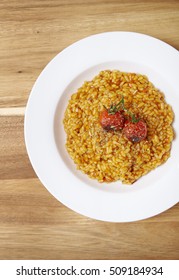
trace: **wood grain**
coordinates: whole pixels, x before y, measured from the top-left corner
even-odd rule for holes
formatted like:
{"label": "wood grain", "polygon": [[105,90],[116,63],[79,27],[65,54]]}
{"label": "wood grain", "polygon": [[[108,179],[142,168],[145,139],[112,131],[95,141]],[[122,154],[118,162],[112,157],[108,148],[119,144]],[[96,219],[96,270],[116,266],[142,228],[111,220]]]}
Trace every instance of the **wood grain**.
{"label": "wood grain", "polygon": [[95,33],[117,30],[122,30],[139,32],[148,34],[163,40],[176,48],[179,48],[179,19],[178,15],[179,7],[179,1],[120,1],[104,1],[100,0],[87,1],[79,0],[72,1],[68,0],[44,1],[16,1],[18,0],[10,1],[4,0],[0,2],[0,35],[2,39],[0,46],[0,60],[3,67],[0,67],[1,86],[0,89],[0,107],[10,106],[12,107],[25,106],[29,94],[33,84],[43,68],[57,53],[75,41]]}
{"label": "wood grain", "polygon": [[37,178],[28,158],[24,142],[24,115],[26,103],[33,84],[45,65],[60,51],[75,41],[92,34],[108,31],[121,30],[145,33],[163,40],[178,49],[179,45],[179,1],[131,1],[74,0],[34,1],[0,0],[0,59],[1,63],[0,72],[0,187],[1,194],[0,199],[0,259],[179,259],[179,204],[159,215],[143,221],[131,223],[108,223],[89,219],[70,210],[56,200],[44,187]]}

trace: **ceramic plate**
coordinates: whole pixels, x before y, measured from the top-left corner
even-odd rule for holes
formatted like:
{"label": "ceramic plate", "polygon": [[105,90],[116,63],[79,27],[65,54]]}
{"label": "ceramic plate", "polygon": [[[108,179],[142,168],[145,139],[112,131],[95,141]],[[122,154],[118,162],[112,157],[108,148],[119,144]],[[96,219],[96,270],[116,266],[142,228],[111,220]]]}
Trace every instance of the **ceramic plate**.
{"label": "ceramic plate", "polygon": [[[25,141],[29,157],[36,174],[47,189],[56,199],[71,209],[85,216],[99,220],[115,222],[126,222],[144,219],[158,214],[168,209],[179,201],[179,143],[178,139],[179,127],[179,111],[178,107],[179,101],[178,81],[179,65],[179,58],[178,51],[169,45],[155,38],[142,34],[130,32],[108,32],[90,36],[75,43],[63,50],[47,65],[38,78],[34,85],[28,101],[25,116]],[[132,185],[123,185],[120,181],[108,184],[101,184],[78,171],[67,153],[65,146],[65,134],[62,122],[66,106],[71,95],[87,80],[91,79],[102,70],[106,69],[140,73],[147,75],[150,81],[165,94],[166,100],[172,107],[175,115],[175,119],[173,124],[175,132],[175,138],[172,145],[171,156],[167,162],[144,176]]]}

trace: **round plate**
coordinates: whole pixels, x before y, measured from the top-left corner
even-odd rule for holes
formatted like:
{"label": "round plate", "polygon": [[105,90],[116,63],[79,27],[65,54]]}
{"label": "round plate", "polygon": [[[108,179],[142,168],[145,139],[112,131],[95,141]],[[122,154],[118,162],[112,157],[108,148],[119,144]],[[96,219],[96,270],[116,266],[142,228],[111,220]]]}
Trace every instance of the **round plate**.
{"label": "round plate", "polygon": [[[179,62],[178,51],[167,44],[150,36],[131,32],[108,32],[91,36],[74,43],[61,52],[47,65],[38,78],[33,88],[28,101],[25,116],[25,140],[29,158],[38,177],[52,195],[66,206],[79,213],[95,219],[114,222],[126,222],[144,219],[160,213],[171,207],[179,201],[179,144],[178,140],[179,126],[179,112],[178,108],[179,100],[178,84]],[[69,98],[85,81],[91,79],[102,70],[106,69],[140,73],[147,75],[150,81],[165,94],[166,100],[172,107],[175,115],[175,119],[173,124],[175,132],[175,138],[172,144],[171,155],[167,162],[141,178],[132,185],[123,185],[120,181],[108,184],[98,183],[76,169],[65,148],[65,134],[62,121]]]}

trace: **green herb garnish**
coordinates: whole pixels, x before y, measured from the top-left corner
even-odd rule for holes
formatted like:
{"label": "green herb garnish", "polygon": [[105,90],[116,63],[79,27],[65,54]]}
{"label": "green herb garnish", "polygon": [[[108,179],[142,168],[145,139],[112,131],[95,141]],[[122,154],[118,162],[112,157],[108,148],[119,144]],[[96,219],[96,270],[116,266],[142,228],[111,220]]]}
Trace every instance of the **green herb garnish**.
{"label": "green herb garnish", "polygon": [[122,97],[120,101],[116,104],[112,104],[108,110],[105,106],[104,106],[106,110],[107,110],[109,115],[113,115],[119,111],[122,110],[126,112],[130,115],[132,122],[133,123],[137,123],[140,119],[135,117],[135,115],[129,111],[129,110],[125,108],[124,103],[124,97],[122,94]]}
{"label": "green herb garnish", "polygon": [[136,123],[139,122],[140,118],[136,118],[134,114],[127,110],[126,109],[127,113],[131,116],[132,123]]}
{"label": "green herb garnish", "polygon": [[112,104],[108,110],[108,114],[114,114],[120,110],[124,108],[124,98],[122,95],[122,98],[116,105]]}

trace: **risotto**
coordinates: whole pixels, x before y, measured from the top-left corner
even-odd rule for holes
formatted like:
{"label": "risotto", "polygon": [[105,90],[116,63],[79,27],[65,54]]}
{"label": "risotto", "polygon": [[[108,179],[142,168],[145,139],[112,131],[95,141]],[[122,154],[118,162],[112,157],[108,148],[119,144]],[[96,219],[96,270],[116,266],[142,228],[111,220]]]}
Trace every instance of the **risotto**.
{"label": "risotto", "polygon": [[[173,117],[173,112],[171,106],[166,103],[164,96],[144,75],[133,73],[127,73],[116,70],[112,71],[106,70],[100,72],[93,80],[85,82],[71,97],[65,112],[63,123],[67,137],[66,142],[66,149],[76,165],[78,169],[85,173],[91,178],[98,180],[100,182],[112,182],[120,180],[125,184],[132,184],[141,177],[165,162],[169,158],[172,140],[174,135],[172,125]],[[110,120],[120,114],[120,124],[118,127],[114,125],[115,121],[109,126],[104,127],[100,117],[105,110]],[[135,129],[138,125],[140,133],[131,137],[126,133],[127,121],[130,126],[128,133]],[[140,137],[141,130],[140,123],[143,125],[142,132],[142,137]]]}

